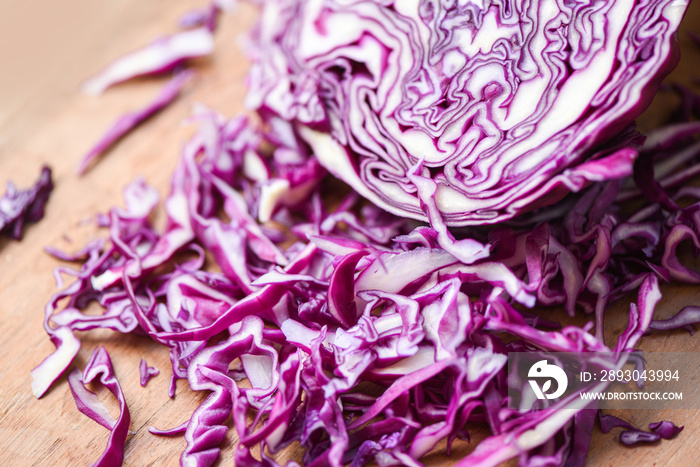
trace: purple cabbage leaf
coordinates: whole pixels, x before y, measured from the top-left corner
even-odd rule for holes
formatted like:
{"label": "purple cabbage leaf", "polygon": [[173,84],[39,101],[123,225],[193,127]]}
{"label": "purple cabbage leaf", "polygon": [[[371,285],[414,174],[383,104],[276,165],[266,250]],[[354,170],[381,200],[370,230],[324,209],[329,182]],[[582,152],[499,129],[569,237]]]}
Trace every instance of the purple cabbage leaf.
{"label": "purple cabbage leaf", "polygon": [[22,238],[24,228],[27,223],[37,222],[44,216],[45,206],[53,187],[50,167],[44,166],[36,183],[31,187],[24,190],[19,189],[9,180],[5,192],[0,199],[0,235],[6,235],[11,238],[18,240]]}

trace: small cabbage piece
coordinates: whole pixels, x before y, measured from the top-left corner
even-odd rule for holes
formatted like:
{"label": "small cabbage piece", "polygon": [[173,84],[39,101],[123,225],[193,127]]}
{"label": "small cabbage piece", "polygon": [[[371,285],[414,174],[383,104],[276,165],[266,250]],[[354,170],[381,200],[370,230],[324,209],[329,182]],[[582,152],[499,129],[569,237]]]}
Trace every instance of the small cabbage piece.
{"label": "small cabbage piece", "polygon": [[672,422],[668,421],[662,421],[660,422],[656,422],[649,424],[649,428],[655,433],[659,435],[662,439],[670,439],[674,437],[681,432],[684,428],[683,426],[679,427]]}
{"label": "small cabbage piece", "polygon": [[181,28],[186,29],[195,28],[201,26],[206,26],[213,34],[218,26],[218,18],[222,12],[232,10],[235,6],[235,0],[214,0],[206,7],[193,9],[187,12],[179,18],[178,24]]}
{"label": "small cabbage piece", "polygon": [[8,180],[6,191],[0,199],[0,236],[6,235],[17,240],[21,239],[25,224],[31,222],[37,222],[43,217],[46,202],[53,187],[50,167],[44,166],[41,170],[40,177],[33,186],[25,190],[18,190],[12,182]]}
{"label": "small cabbage piece", "polygon": [[142,108],[126,113],[117,119],[81,160],[77,170],[78,174],[82,175],[87,171],[90,164],[113,145],[132,131],[139,125],[169,105],[177,98],[184,86],[191,77],[193,72],[185,71],[176,74],[169,82],[164,85],[155,98]]}
{"label": "small cabbage piece", "polygon": [[140,384],[143,388],[146,386],[151,377],[156,376],[161,372],[157,368],[148,366],[146,360],[141,359],[139,367],[140,379]]}
{"label": "small cabbage piece", "polygon": [[[68,381],[78,409],[84,414],[109,430],[110,434],[106,448],[94,466],[99,467],[105,467],[119,465],[124,461],[124,448],[129,431],[130,419],[130,414],[123,391],[115,375],[110,357],[104,347],[98,347],[94,351],[83,372],[76,368],[69,374]],[[120,417],[115,420],[95,394],[84,386],[98,379],[103,386],[107,388],[117,399],[120,407]]]}
{"label": "small cabbage piece", "polygon": [[166,72],[174,69],[189,59],[206,56],[212,52],[214,45],[212,33],[208,27],[199,27],[195,29],[182,31],[172,35],[162,37],[143,47],[116,60],[96,75],[86,81],[82,86],[84,92],[91,95],[99,95],[112,86],[139,76],[146,76]]}
{"label": "small cabbage piece", "polygon": [[688,329],[692,336],[695,331],[692,325],[700,324],[700,308],[695,306],[686,306],[674,316],[668,319],[662,320],[655,320],[651,322],[649,328],[654,330],[665,331],[673,329],[682,328]]}
{"label": "small cabbage piece", "polygon": [[599,412],[598,417],[602,432],[607,433],[614,428],[624,428],[619,437],[619,441],[626,446],[630,446],[641,443],[653,443],[663,439],[670,439],[674,437],[683,430],[684,427],[678,427],[672,422],[668,421],[654,422],[649,424],[649,431],[642,430],[628,422],[615,416]]}
{"label": "small cabbage piece", "polygon": [[[599,162],[595,147],[625,129],[647,107],[661,79],[677,63],[674,35],[687,6],[686,0],[563,2],[459,1],[275,0],[264,3],[261,19],[253,35],[252,66],[248,104],[264,115],[275,115],[297,124],[297,132],[310,146],[321,164],[367,199],[394,214],[427,221],[424,195],[415,183],[415,176],[430,179],[437,185],[432,197],[446,225],[459,226],[499,222],[540,206],[548,205],[593,182],[629,174],[635,154],[628,151]],[[419,174],[409,178],[410,168],[419,164]]]}

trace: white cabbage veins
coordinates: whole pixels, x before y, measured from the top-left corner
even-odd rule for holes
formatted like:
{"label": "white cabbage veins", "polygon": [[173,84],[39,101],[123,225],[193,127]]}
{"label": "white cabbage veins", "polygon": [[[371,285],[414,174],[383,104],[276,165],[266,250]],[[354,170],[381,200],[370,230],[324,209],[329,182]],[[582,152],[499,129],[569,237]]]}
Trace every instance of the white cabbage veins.
{"label": "white cabbage veins", "polygon": [[406,173],[418,163],[423,177],[430,177],[439,185],[434,198],[447,225],[493,223],[555,200],[586,185],[588,180],[573,181],[566,171],[593,156],[595,146],[624,129],[646,107],[659,81],[675,61],[673,35],[688,3],[669,0],[645,1],[412,1],[275,0],[266,3],[253,42],[255,48],[249,105],[298,122],[298,130],[324,166],[370,200],[395,214],[426,220],[415,185]]}

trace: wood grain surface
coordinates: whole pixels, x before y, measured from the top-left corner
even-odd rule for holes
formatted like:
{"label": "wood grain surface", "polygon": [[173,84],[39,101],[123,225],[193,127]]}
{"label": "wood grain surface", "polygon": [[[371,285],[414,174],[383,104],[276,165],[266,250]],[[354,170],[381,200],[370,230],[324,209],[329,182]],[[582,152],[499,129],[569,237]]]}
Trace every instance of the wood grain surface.
{"label": "wood grain surface", "polygon": [[[196,61],[198,76],[179,100],[115,147],[82,179],[74,171],[81,157],[118,115],[138,107],[154,96],[164,79],[142,79],[115,87],[97,99],[78,93],[79,82],[125,52],[176,30],[177,18],[187,10],[205,4],[200,0],[118,0],[99,2],[84,0],[0,0],[0,185],[11,179],[22,188],[36,180],[42,163],[53,167],[55,187],[44,220],[28,228],[23,241],[0,240],[0,465],[87,466],[101,455],[109,433],[77,410],[64,376],[40,401],[31,394],[29,371],[54,349],[42,328],[43,309],[55,289],[52,270],[60,264],[42,251],[46,245],[74,252],[90,239],[105,236],[93,224],[94,215],[121,203],[123,186],[140,175],[166,195],[169,177],[178,159],[181,146],[193,130],[181,124],[195,103],[202,102],[229,116],[242,111],[247,62],[239,46],[240,36],[252,21],[253,11],[244,5],[222,18],[213,57]],[[167,397],[171,372],[167,350],[144,338],[103,331],[81,333],[84,344],[74,364],[82,368],[93,349],[103,343],[113,358],[114,367],[131,410],[131,435],[126,446],[125,466],[176,465],[184,444],[183,438],[156,437],[147,432],[148,427],[168,428],[184,422],[205,395],[190,392],[185,381],[179,381],[176,399]],[[618,412],[639,426],[667,418],[687,427],[676,439],[630,450],[617,443],[616,432],[604,435],[596,428],[587,463],[592,466],[606,465],[700,465],[700,418],[697,410]],[[644,350],[700,351],[700,337],[676,332],[645,337],[641,345]],[[700,53],[681,32],[682,62],[670,79],[687,83],[700,76]],[[666,287],[659,312],[663,317],[677,312],[683,305],[700,301],[699,287]],[[487,434],[482,427],[475,427],[473,443],[458,445],[450,459],[438,452],[424,459],[428,465],[452,465]],[[663,118],[671,98],[663,94],[640,121],[641,128],[650,128]],[[142,357],[162,372],[143,389],[139,384],[139,362]],[[626,303],[611,309],[608,320],[610,333],[621,331],[626,320]],[[231,429],[218,464],[232,465],[236,434]],[[692,5],[682,29],[700,31],[700,5]],[[98,394],[115,416],[119,409],[106,390]],[[301,459],[298,448],[292,447],[281,458]]]}

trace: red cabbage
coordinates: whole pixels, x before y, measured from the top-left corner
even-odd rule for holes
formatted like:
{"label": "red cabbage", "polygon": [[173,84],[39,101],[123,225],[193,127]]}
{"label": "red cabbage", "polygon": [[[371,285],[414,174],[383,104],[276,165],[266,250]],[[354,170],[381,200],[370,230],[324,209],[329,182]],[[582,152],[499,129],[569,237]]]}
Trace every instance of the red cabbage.
{"label": "red cabbage", "polygon": [[179,26],[184,29],[195,28],[200,26],[204,26],[212,32],[214,32],[218,25],[218,18],[222,11],[226,11],[232,9],[234,5],[233,0],[213,0],[209,6],[188,11],[179,19]]}
{"label": "red cabbage", "polygon": [[658,434],[661,438],[666,439],[670,439],[674,437],[684,429],[684,427],[678,427],[673,423],[669,421],[662,421],[660,422],[656,422],[649,424],[649,429],[653,432]]}
{"label": "red cabbage", "polygon": [[[116,378],[109,355],[103,347],[98,347],[94,351],[83,372],[76,368],[71,372],[68,379],[71,390],[77,406],[80,411],[106,428],[111,432],[106,448],[94,466],[103,467],[121,465],[124,455],[124,446],[129,433],[130,415],[123,392]],[[100,383],[104,386],[117,398],[120,408],[120,417],[115,421],[95,394],[84,386],[99,377]]]}
{"label": "red cabbage", "polygon": [[655,320],[650,323],[650,329],[659,330],[663,331],[680,328],[684,328],[688,329],[692,335],[695,331],[692,325],[696,324],[700,324],[700,308],[693,306],[686,306],[671,318],[663,320]]}
{"label": "red cabbage", "polygon": [[662,439],[670,439],[674,437],[683,430],[684,427],[678,427],[673,423],[669,421],[654,422],[649,424],[650,431],[645,431],[636,427],[630,423],[612,415],[599,413],[599,420],[602,432],[607,433],[614,428],[620,427],[626,429],[619,434],[619,441],[623,444],[629,446],[640,443],[653,443]]}
{"label": "red cabbage", "polygon": [[114,144],[142,123],[171,103],[179,94],[185,84],[191,77],[191,72],[182,72],[176,74],[160,91],[153,101],[143,108],[126,114],[122,116],[116,121],[112,125],[100,139],[88,152],[80,162],[77,170],[78,174],[83,175],[87,170],[91,163]]}
{"label": "red cabbage", "polygon": [[[567,411],[520,414],[507,410],[504,379],[506,352],[531,347],[553,351],[604,351],[633,349],[652,325],[654,308],[660,297],[657,275],[675,244],[673,232],[679,225],[697,231],[691,217],[680,215],[695,211],[700,200],[670,217],[652,203],[623,216],[614,202],[622,184],[618,181],[595,184],[571,200],[567,215],[560,221],[473,231],[475,241],[488,247],[489,257],[465,262],[439,247],[440,230],[388,215],[350,194],[332,213],[320,201],[324,186],[318,176],[299,203],[280,204],[272,211],[275,224],[259,224],[254,216],[266,199],[261,186],[296,173],[308,174],[308,156],[299,148],[297,164],[270,163],[262,176],[245,169],[248,158],[266,162],[265,153],[276,137],[242,118],[226,120],[207,110],[194,117],[202,129],[185,148],[164,206],[169,219],[162,233],[153,229],[147,218],[157,204],[157,193],[139,180],[125,190],[126,209],[115,209],[101,220],[110,233],[110,243],[95,242],[83,251],[61,259],[85,262],[75,283],[55,297],[47,310],[48,331],[72,339],[71,329],[84,330],[99,326],[130,333],[137,327],[170,348],[175,378],[187,378],[192,389],[213,391],[184,426],[154,433],[175,434],[183,430],[188,444],[182,462],[208,466],[216,457],[230,415],[241,439],[236,458],[249,460],[251,447],[259,443],[273,453],[297,440],[307,449],[305,463],[408,462],[429,453],[440,440],[461,438],[465,422],[487,419],[493,432],[463,463],[498,463],[526,450],[536,463],[542,443],[552,443],[562,462],[582,463],[589,440],[583,432],[589,417],[582,406]],[[638,288],[637,302],[630,305],[629,323],[612,348],[588,332],[591,327],[548,328],[514,306],[516,301],[547,306],[566,305],[569,312],[595,312],[597,333],[609,303]],[[50,383],[70,363],[73,353],[59,349],[50,369],[35,369],[35,376]],[[94,299],[105,305],[104,315],[86,315],[79,311]],[[386,388],[380,395],[359,390],[365,380]],[[222,272],[207,272],[206,249]],[[192,259],[170,263],[181,252],[194,253]],[[64,310],[57,309],[61,297],[70,297]],[[251,409],[258,412],[254,422],[244,417]],[[251,387],[238,386],[240,378],[248,378]],[[522,434],[536,430],[538,437]]]}
{"label": "red cabbage", "polygon": [[[164,203],[165,227],[157,230],[148,220],[160,201],[157,191],[140,178],[125,188],[125,205],[99,217],[109,239],[95,241],[73,256],[49,249],[58,259],[80,263],[80,269],[57,268],[58,291],[46,306],[44,326],[57,349],[32,371],[34,394],[40,397],[71,364],[81,345],[74,332],[100,328],[146,335],[169,350],[172,366],[171,397],[178,378],[207,395],[186,423],[154,434],[185,436],[182,465],[213,465],[231,422],[239,437],[235,458],[240,465],[277,466],[276,453],[294,443],[303,449],[303,465],[421,465],[420,459],[445,442],[447,455],[476,423],[487,426],[491,434],[456,465],[495,465],[517,456],[522,465],[584,465],[596,413],[604,431],[622,425],[621,441],[629,443],[671,438],[682,429],[667,421],[651,424],[647,433],[569,398],[555,403],[554,410],[521,412],[508,407],[507,353],[519,351],[602,352],[634,350],[647,332],[695,323],[692,309],[666,325],[653,314],[662,297],[658,279],[698,284],[700,273],[679,260],[678,247],[683,241],[700,248],[700,191],[686,184],[700,161],[698,109],[691,108],[680,123],[659,129],[646,140],[629,125],[652,96],[656,82],[674,61],[672,36],[686,5],[681,2],[659,1],[560,6],[519,18],[510,4],[448,6],[431,1],[411,12],[409,2],[268,1],[255,31],[250,100],[259,115],[228,119],[201,106],[191,119],[200,129],[185,146]],[[126,408],[104,350],[96,353],[105,382],[123,406],[116,424],[76,384],[78,372],[69,378],[82,411],[111,430],[109,458],[120,462]],[[608,70],[590,93],[555,130],[557,104],[580,75],[599,69]],[[536,70],[548,72],[531,114],[505,132],[499,104],[516,108]],[[636,298],[629,306],[627,327],[605,342],[605,315],[611,304],[632,293]],[[445,196],[446,179],[455,176],[460,184],[492,176],[494,185]],[[569,316],[584,315],[585,326],[564,325],[541,318],[540,308],[561,308]],[[511,159],[511,148],[532,141],[541,127],[553,145]],[[493,32],[485,51],[452,47],[472,44],[471,36]],[[494,156],[473,163],[458,159],[481,144]],[[449,140],[452,123],[470,125],[464,139]],[[83,313],[92,300],[102,305],[103,314]],[[543,36],[553,44],[551,54],[540,54]],[[431,152],[422,147],[421,132],[435,142]],[[152,63],[172,63],[172,56],[165,53]],[[482,79],[493,70],[500,78],[488,83]]]}
{"label": "red cabbage", "polygon": [[145,360],[142,358],[139,366],[140,378],[140,384],[143,388],[146,386],[151,377],[156,376],[161,372],[157,368],[148,366]]}
{"label": "red cabbage", "polygon": [[5,193],[0,199],[0,236],[4,235],[17,240],[22,238],[24,227],[27,223],[38,222],[44,215],[45,206],[53,186],[50,167],[44,166],[41,170],[40,177],[32,187],[25,190],[18,190],[12,182],[8,181]]}
{"label": "red cabbage", "polygon": [[[272,114],[295,123],[299,133],[324,167],[370,201],[397,215],[435,222],[437,218],[452,226],[495,223],[561,199],[568,191],[579,191],[592,182],[619,177],[629,172],[635,154],[628,151],[602,158],[595,148],[623,130],[648,106],[661,79],[677,63],[675,32],[688,4],[672,0],[615,2],[610,1],[549,3],[546,7],[531,2],[453,2],[434,0],[421,2],[316,0],[276,0],[263,3],[262,19],[254,32],[248,104],[265,115]],[[416,182],[422,178],[435,184],[428,194]],[[435,213],[425,213],[427,198],[434,199]]]}
{"label": "red cabbage", "polygon": [[212,32],[207,27],[200,27],[195,29],[187,30],[168,36],[160,38],[148,45],[116,60],[99,73],[85,82],[82,87],[84,91],[89,94],[98,95],[115,84],[137,77],[161,73],[174,69],[188,59],[209,55],[213,49],[213,41]]}

